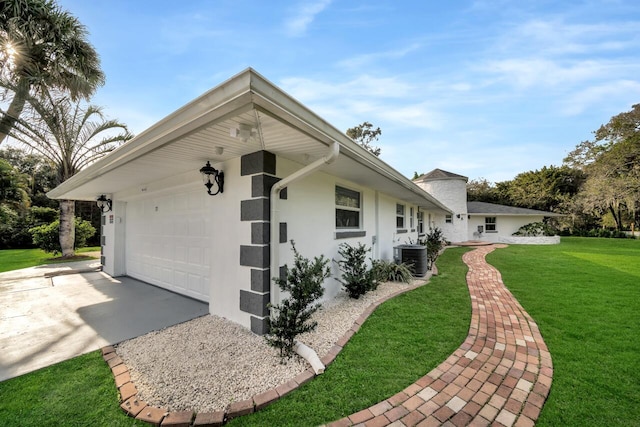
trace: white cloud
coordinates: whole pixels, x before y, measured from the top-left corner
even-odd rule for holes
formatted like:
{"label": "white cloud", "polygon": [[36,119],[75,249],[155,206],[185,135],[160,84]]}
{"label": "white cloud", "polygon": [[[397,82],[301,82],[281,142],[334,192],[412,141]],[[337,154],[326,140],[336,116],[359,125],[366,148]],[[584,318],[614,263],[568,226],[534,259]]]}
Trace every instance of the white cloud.
{"label": "white cloud", "polygon": [[[640,82],[629,80],[618,80],[597,85],[591,86],[574,94],[562,102],[562,114],[569,116],[575,116],[581,114],[587,110],[598,106],[600,107],[609,106],[611,102],[615,102],[617,108],[630,108],[632,104],[637,103],[640,98]],[[628,105],[619,105],[622,103]],[[622,101],[627,99],[627,102]]]}
{"label": "white cloud", "polygon": [[314,1],[307,1],[300,5],[295,12],[289,19],[285,21],[285,26],[287,33],[291,36],[300,36],[304,34],[309,26],[314,20],[316,16],[329,6],[332,0],[318,0]]}
{"label": "white cloud", "polygon": [[340,61],[337,65],[341,67],[352,69],[361,69],[373,63],[388,60],[394,60],[402,58],[410,53],[415,51],[421,48],[421,44],[415,43],[403,48],[391,50],[359,55]]}
{"label": "white cloud", "polygon": [[365,74],[341,83],[326,82],[304,78],[292,77],[282,79],[282,85],[284,89],[298,99],[308,102],[322,99],[326,100],[329,99],[334,102],[338,102],[342,99],[361,97],[372,98],[403,98],[410,95],[413,91],[414,87],[407,83],[396,77],[376,77]]}

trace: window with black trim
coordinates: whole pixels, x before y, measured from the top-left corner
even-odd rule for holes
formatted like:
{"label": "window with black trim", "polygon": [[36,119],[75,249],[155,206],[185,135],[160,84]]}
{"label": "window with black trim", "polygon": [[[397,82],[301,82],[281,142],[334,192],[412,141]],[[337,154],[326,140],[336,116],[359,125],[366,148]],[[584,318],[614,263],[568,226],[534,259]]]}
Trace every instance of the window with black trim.
{"label": "window with black trim", "polygon": [[403,229],[405,226],[405,205],[397,204],[396,207],[396,227],[399,229]]}
{"label": "window with black trim", "polygon": [[493,232],[497,231],[496,226],[497,221],[496,217],[485,217],[485,231],[488,232]]}
{"label": "window with black trim", "polygon": [[336,229],[359,229],[361,220],[361,193],[357,191],[352,190],[338,186],[335,187],[336,223]]}

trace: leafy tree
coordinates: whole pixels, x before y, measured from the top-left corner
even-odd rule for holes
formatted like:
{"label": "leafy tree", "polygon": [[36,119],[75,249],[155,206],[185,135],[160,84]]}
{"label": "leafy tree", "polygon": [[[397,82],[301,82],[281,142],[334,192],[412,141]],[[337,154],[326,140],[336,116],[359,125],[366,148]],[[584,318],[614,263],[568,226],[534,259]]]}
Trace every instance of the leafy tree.
{"label": "leafy tree", "polygon": [[497,189],[495,185],[484,178],[479,178],[477,179],[469,180],[467,184],[467,201],[477,201],[491,203],[498,203],[499,198],[497,193]]}
{"label": "leafy tree", "polygon": [[560,167],[552,166],[545,166],[541,169],[518,174],[509,184],[507,191],[508,198],[514,206],[555,212],[560,210],[562,206],[577,194],[584,179],[583,172],[565,165]]}
{"label": "leafy tree", "polygon": [[61,90],[76,100],[81,97],[88,97],[100,86],[104,84],[105,77],[101,69],[98,55],[94,48],[87,40],[87,30],[74,16],[60,8],[53,0],[2,0],[0,4],[0,87],[5,88],[5,95],[11,99],[8,109],[0,114],[0,144],[4,140],[22,113],[26,103],[35,95],[40,95],[51,90]]}
{"label": "leafy tree", "polygon": [[[73,176],[87,165],[95,161],[132,137],[124,124],[114,120],[107,120],[99,107],[72,101],[68,96],[45,91],[42,97],[30,100],[30,114],[28,119],[18,119],[11,135],[22,144],[49,160],[54,167],[57,177],[57,183],[61,183]],[[75,204],[73,200],[60,200],[60,241],[63,257],[70,257],[74,255],[74,228]]]}
{"label": "leafy tree", "polygon": [[352,128],[347,129],[346,135],[376,156],[381,155],[381,149],[370,144],[376,140],[377,141],[382,132],[380,128],[372,129],[373,125],[366,121],[361,124]]}
{"label": "leafy tree", "polygon": [[586,175],[586,180],[579,195],[583,208],[602,217],[606,213],[610,214],[617,230],[622,230],[625,218],[638,223],[640,207],[640,104],[635,104],[630,111],[619,114],[611,118],[607,124],[603,125],[596,131],[594,140],[581,142],[565,159],[565,163],[581,169]]}
{"label": "leafy tree", "polygon": [[28,182],[27,191],[33,206],[57,207],[59,203],[48,198],[45,194],[57,185],[57,175],[49,160],[39,154],[33,153],[29,153],[22,149],[9,146],[7,146],[0,151],[0,159],[4,159],[12,165],[22,174],[26,177]]}
{"label": "leafy tree", "polygon": [[0,228],[4,229],[18,218],[19,214],[25,212],[29,207],[30,201],[26,189],[26,177],[18,172],[19,171],[6,161],[0,158]]}

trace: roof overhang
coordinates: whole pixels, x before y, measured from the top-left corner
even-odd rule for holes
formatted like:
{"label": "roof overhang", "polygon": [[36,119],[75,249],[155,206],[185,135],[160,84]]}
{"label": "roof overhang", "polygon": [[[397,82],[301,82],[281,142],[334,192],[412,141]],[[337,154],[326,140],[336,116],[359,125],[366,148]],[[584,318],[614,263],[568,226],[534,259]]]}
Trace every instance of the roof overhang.
{"label": "roof overhang", "polygon": [[[93,200],[100,194],[116,194],[191,171],[197,171],[206,161],[221,162],[263,149],[303,165],[309,164],[325,155],[328,147],[334,140],[340,144],[340,155],[334,164],[324,166],[322,170],[333,175],[377,190],[426,209],[450,212],[445,206],[390,166],[354,142],[344,134],[267,80],[255,71],[249,68],[216,87],[174,112],[114,151],[83,170],[48,193],[49,197],[55,199]],[[256,130],[247,138],[239,138],[229,132],[242,126]]]}

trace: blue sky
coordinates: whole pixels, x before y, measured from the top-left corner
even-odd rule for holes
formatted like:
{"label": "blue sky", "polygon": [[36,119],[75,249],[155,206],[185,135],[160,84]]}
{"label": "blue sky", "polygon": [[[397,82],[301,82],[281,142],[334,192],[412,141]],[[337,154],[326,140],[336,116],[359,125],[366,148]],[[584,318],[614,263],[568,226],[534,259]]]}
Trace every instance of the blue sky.
{"label": "blue sky", "polygon": [[107,80],[92,101],[104,107],[109,116],[128,124],[136,134],[206,91],[250,66],[342,131],[368,120],[381,128],[381,158],[407,176],[440,168],[476,179],[482,177],[494,182],[512,179],[518,173],[562,163],[562,159],[581,141],[592,138],[592,132],[609,119],[640,101],[640,4],[637,0],[567,1],[476,0],[472,1],[324,0],[291,1],[201,0],[166,1],[162,0],[58,0],[59,4],[75,15],[88,27],[90,38],[100,55]]}

